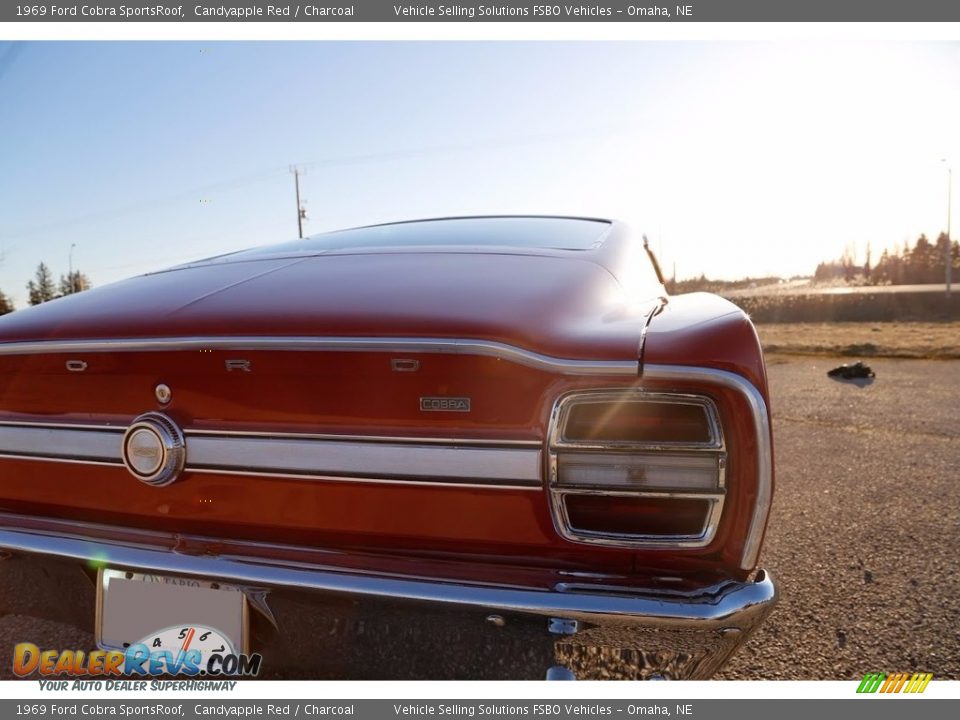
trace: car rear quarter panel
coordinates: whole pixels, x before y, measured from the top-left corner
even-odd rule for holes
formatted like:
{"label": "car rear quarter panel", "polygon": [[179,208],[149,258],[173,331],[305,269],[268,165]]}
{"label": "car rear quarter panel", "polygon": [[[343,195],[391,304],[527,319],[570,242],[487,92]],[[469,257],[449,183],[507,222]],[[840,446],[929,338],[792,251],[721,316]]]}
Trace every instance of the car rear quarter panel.
{"label": "car rear quarter panel", "polygon": [[765,445],[770,453],[770,495],[773,490],[773,443],[769,392],[765,362],[756,329],[746,314],[730,302],[709,293],[693,293],[671,297],[661,310],[652,316],[646,332],[642,355],[643,366],[686,366],[710,368],[732,373],[745,379],[756,388],[762,398],[769,431],[766,443],[759,443],[751,423],[752,414],[739,395],[708,386],[700,388],[704,393],[718,397],[724,428],[737,442],[731,449],[729,475],[732,482],[727,491],[734,502],[727,508],[714,544],[728,563],[742,552],[746,529],[750,523],[750,515],[758,500],[758,462]]}

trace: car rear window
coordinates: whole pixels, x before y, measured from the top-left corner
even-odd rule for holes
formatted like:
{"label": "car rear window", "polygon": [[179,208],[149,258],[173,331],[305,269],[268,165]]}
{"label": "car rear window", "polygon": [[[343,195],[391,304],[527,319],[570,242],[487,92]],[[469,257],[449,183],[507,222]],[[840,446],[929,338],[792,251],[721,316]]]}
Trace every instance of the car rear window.
{"label": "car rear window", "polygon": [[296,254],[355,248],[452,246],[497,246],[582,251],[594,248],[601,244],[610,225],[609,221],[585,219],[533,217],[493,217],[489,218],[460,218],[381,225],[331,232],[299,240],[254,249],[238,255],[271,254],[290,252]]}

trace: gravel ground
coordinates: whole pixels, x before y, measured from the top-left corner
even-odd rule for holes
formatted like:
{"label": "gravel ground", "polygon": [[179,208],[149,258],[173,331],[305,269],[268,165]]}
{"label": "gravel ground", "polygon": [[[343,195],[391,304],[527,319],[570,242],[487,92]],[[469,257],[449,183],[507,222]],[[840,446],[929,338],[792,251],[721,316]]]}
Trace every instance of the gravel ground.
{"label": "gravel ground", "polygon": [[768,360],[772,386],[777,483],[773,510],[761,561],[780,583],[781,601],[773,615],[723,671],[727,679],[858,679],[868,671],[927,671],[942,679],[960,679],[960,487],[960,361],[870,360],[877,379],[866,387],[833,381],[825,375],[839,360],[770,356]]}
{"label": "gravel ground", "polygon": [[[865,387],[833,381],[825,373],[840,360],[773,355],[768,359],[773,397],[777,486],[762,564],[773,572],[781,590],[781,602],[770,618],[719,676],[726,679],[854,679],[870,671],[926,671],[941,679],[960,679],[960,487],[960,361],[871,359],[877,378]],[[0,658],[11,657],[13,645],[27,637],[45,647],[92,647],[93,637],[73,627],[16,615],[0,616]],[[10,663],[0,660],[0,678],[11,678]]]}

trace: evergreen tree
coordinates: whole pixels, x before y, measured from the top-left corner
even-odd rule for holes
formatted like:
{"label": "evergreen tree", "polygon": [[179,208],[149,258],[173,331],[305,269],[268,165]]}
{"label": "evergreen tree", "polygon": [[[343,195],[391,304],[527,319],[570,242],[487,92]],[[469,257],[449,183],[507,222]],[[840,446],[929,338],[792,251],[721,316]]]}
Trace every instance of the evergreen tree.
{"label": "evergreen tree", "polygon": [[28,282],[27,287],[30,305],[38,305],[44,302],[54,299],[56,295],[53,277],[48,267],[42,261],[38,266],[35,275],[35,279]]}
{"label": "evergreen tree", "polygon": [[77,270],[66,275],[60,275],[59,286],[59,292],[60,296],[64,296],[84,291],[90,289],[91,285],[90,281],[84,274]]}

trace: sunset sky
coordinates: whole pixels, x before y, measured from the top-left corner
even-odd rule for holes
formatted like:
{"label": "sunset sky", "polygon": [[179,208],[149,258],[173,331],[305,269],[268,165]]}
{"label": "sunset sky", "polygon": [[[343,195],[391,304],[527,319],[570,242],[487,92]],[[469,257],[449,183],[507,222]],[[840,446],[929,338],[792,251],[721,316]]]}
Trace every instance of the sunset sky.
{"label": "sunset sky", "polygon": [[[649,235],[669,275],[723,277],[810,274],[818,261],[837,257],[852,244],[861,263],[868,241],[875,255],[924,233],[934,237],[946,227],[947,167],[960,168],[960,43],[837,42],[416,42],[192,43],[168,42],[0,43],[0,289],[24,307],[27,283],[41,259],[57,274],[66,273],[70,259],[98,285],[199,257],[292,239],[297,234],[291,163],[306,169],[301,188],[308,207],[307,233],[398,219],[463,214],[520,213],[589,215],[622,218]],[[953,234],[960,234],[960,205]]]}

